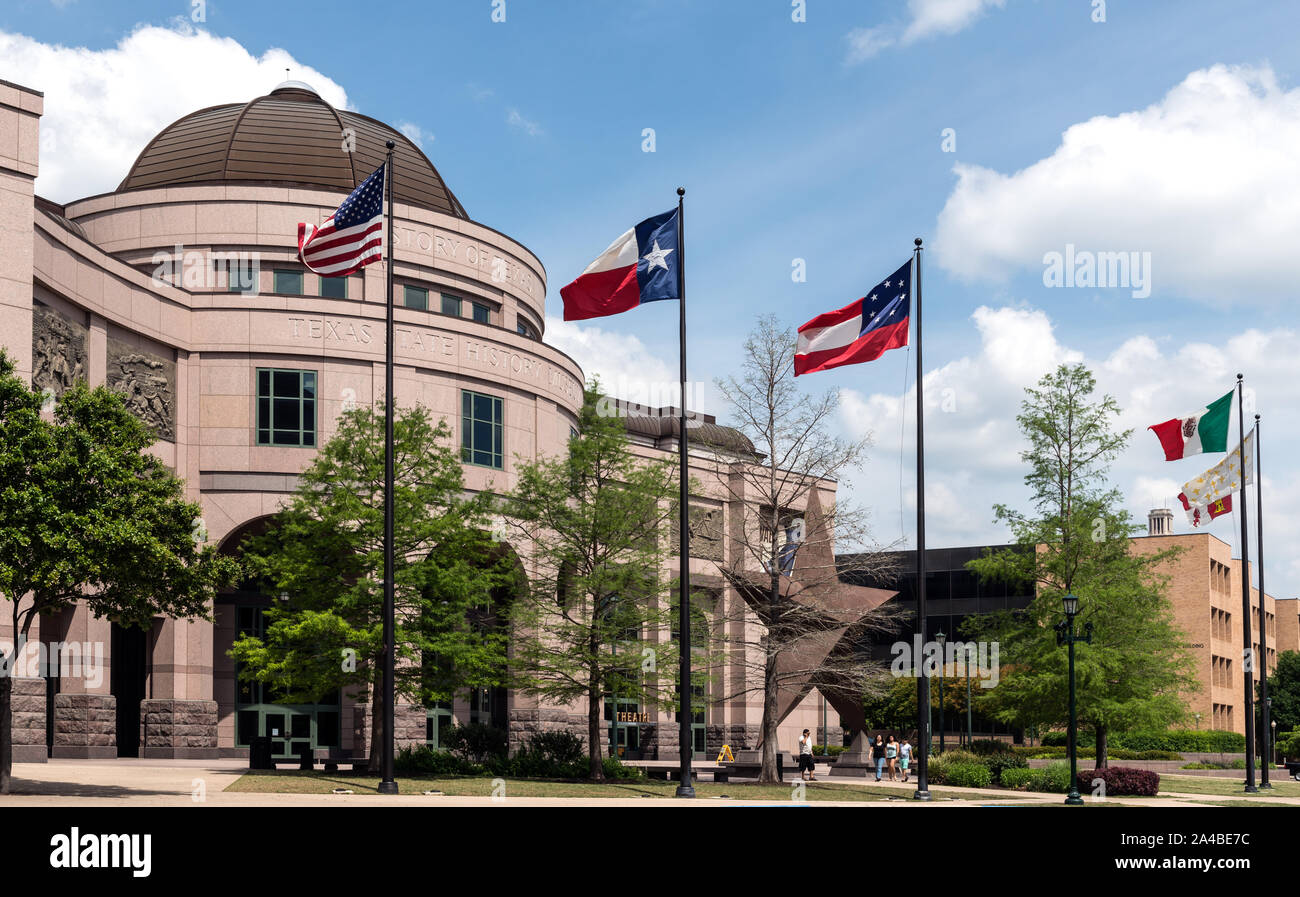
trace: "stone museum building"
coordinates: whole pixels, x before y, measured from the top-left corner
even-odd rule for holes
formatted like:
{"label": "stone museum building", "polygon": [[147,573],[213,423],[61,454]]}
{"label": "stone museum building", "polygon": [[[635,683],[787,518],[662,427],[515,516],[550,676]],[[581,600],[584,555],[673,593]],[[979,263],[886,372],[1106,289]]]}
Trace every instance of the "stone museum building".
{"label": "stone museum building", "polygon": [[[78,380],[110,386],[158,436],[153,450],[184,480],[189,498],[201,504],[206,540],[235,555],[244,536],[266,526],[347,407],[373,403],[383,395],[385,264],[373,264],[354,276],[327,279],[305,269],[296,256],[298,223],[321,223],[384,160],[386,140],[395,141],[396,401],[422,405],[448,420],[462,453],[468,489],[511,489],[516,459],[563,452],[583,400],[584,373],[574,360],[545,341],[546,269],[529,248],[472,216],[423,152],[402,133],[376,120],[330,106],[306,85],[289,81],[264,96],[194,111],[158,132],[110,192],[62,204],[35,195],[44,97],[36,90],[0,81],[0,341],[24,378],[55,396]],[[84,653],[84,673],[21,678],[15,684],[15,760],[55,757],[207,757],[243,755],[252,736],[271,735],[276,756],[294,756],[300,746],[363,750],[369,707],[337,694],[311,705],[277,705],[259,685],[240,681],[227,651],[240,632],[262,632],[267,596],[236,589],[217,598],[212,621],[157,618],[148,632],[93,617],[84,606],[37,621],[31,642]],[[731,600],[716,567],[740,495],[730,488],[731,465],[757,460],[745,438],[705,417],[692,441],[692,476],[702,484],[693,501],[693,581],[717,601]],[[487,688],[440,707],[399,707],[398,743],[438,743],[450,722],[482,722],[508,729],[513,740],[544,727],[585,731],[585,707],[552,707],[522,694]],[[696,753],[755,745],[762,701],[753,695],[708,702],[692,721]],[[619,743],[629,756],[675,757],[678,726],[672,714],[621,704]],[[791,748],[798,729],[823,725],[839,738],[840,720],[807,684],[786,702],[781,747]],[[628,419],[629,433],[646,456],[676,457],[676,420],[651,410]],[[0,641],[13,640],[6,611],[0,615]],[[833,502],[834,483],[826,483],[819,500]]]}

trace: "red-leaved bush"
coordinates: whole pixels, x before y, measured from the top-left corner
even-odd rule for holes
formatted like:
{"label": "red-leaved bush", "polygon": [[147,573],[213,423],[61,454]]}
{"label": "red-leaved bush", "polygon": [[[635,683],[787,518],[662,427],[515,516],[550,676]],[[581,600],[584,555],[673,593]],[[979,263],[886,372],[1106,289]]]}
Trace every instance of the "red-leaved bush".
{"label": "red-leaved bush", "polygon": [[1105,782],[1105,796],[1156,796],[1159,786],[1159,776],[1155,771],[1124,767],[1109,767],[1100,769],[1078,771],[1078,784],[1081,792],[1086,793],[1093,790],[1093,780],[1100,778]]}

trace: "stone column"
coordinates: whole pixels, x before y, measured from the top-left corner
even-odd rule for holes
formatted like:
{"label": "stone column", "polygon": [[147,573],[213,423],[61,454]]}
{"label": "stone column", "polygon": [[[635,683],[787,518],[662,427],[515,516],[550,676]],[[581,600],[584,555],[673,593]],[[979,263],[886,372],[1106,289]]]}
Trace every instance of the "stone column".
{"label": "stone column", "polygon": [[55,728],[52,754],[53,758],[113,758],[117,757],[116,734],[116,698],[110,694],[62,694],[55,695]]}
{"label": "stone column", "polygon": [[166,758],[209,759],[218,757],[217,732],[217,702],[208,700],[146,699],[141,702],[141,719],[143,732],[142,756],[148,758]]}
{"label": "stone column", "polygon": [[11,699],[12,722],[11,729],[13,748],[12,759],[14,763],[43,763],[47,761],[46,735],[46,681],[42,678],[24,678],[14,677]]}
{"label": "stone column", "polygon": [[39,123],[43,110],[43,95],[37,91],[0,81],[0,337],[20,376],[30,382],[33,354],[32,337],[34,242],[34,182],[37,176],[40,138]]}

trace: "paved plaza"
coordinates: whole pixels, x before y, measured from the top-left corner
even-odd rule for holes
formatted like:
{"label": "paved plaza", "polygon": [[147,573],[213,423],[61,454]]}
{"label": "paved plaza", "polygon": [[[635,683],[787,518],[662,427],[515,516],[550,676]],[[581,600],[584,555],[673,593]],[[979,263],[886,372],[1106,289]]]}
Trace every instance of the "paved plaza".
{"label": "paved plaza", "polygon": [[[499,798],[437,795],[305,794],[226,792],[248,769],[244,760],[116,760],[55,760],[42,764],[15,764],[14,793],[0,797],[0,808],[14,806],[245,806],[641,806],[710,807],[767,805],[847,806],[881,808],[913,806],[914,783],[835,780],[837,784],[896,792],[899,800],[864,801],[795,801],[745,800],[742,785],[733,797],[674,800],[620,797],[594,798],[512,797]],[[1060,805],[1061,795],[1023,792],[1013,793],[935,785],[935,790],[961,798],[933,800],[928,806],[1013,806]],[[1210,803],[1241,800],[1263,805],[1300,806],[1300,798],[1257,795],[1217,796],[1164,790],[1159,798],[1113,798],[1107,802],[1127,806],[1205,806]]]}

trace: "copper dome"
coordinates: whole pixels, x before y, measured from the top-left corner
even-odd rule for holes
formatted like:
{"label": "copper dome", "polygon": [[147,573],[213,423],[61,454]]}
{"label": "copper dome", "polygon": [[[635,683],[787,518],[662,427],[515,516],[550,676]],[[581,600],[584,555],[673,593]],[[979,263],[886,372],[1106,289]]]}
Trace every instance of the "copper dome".
{"label": "copper dome", "polygon": [[[122,191],[194,183],[268,183],[291,184],[350,192],[385,161],[385,142],[395,141],[396,201],[468,219],[467,213],[423,152],[407,136],[372,118],[332,107],[305,84],[289,82],[250,102],[208,107],[185,116],[161,131],[142,151],[118,189]],[[343,145],[348,128],[356,135],[353,152],[344,152]]]}

